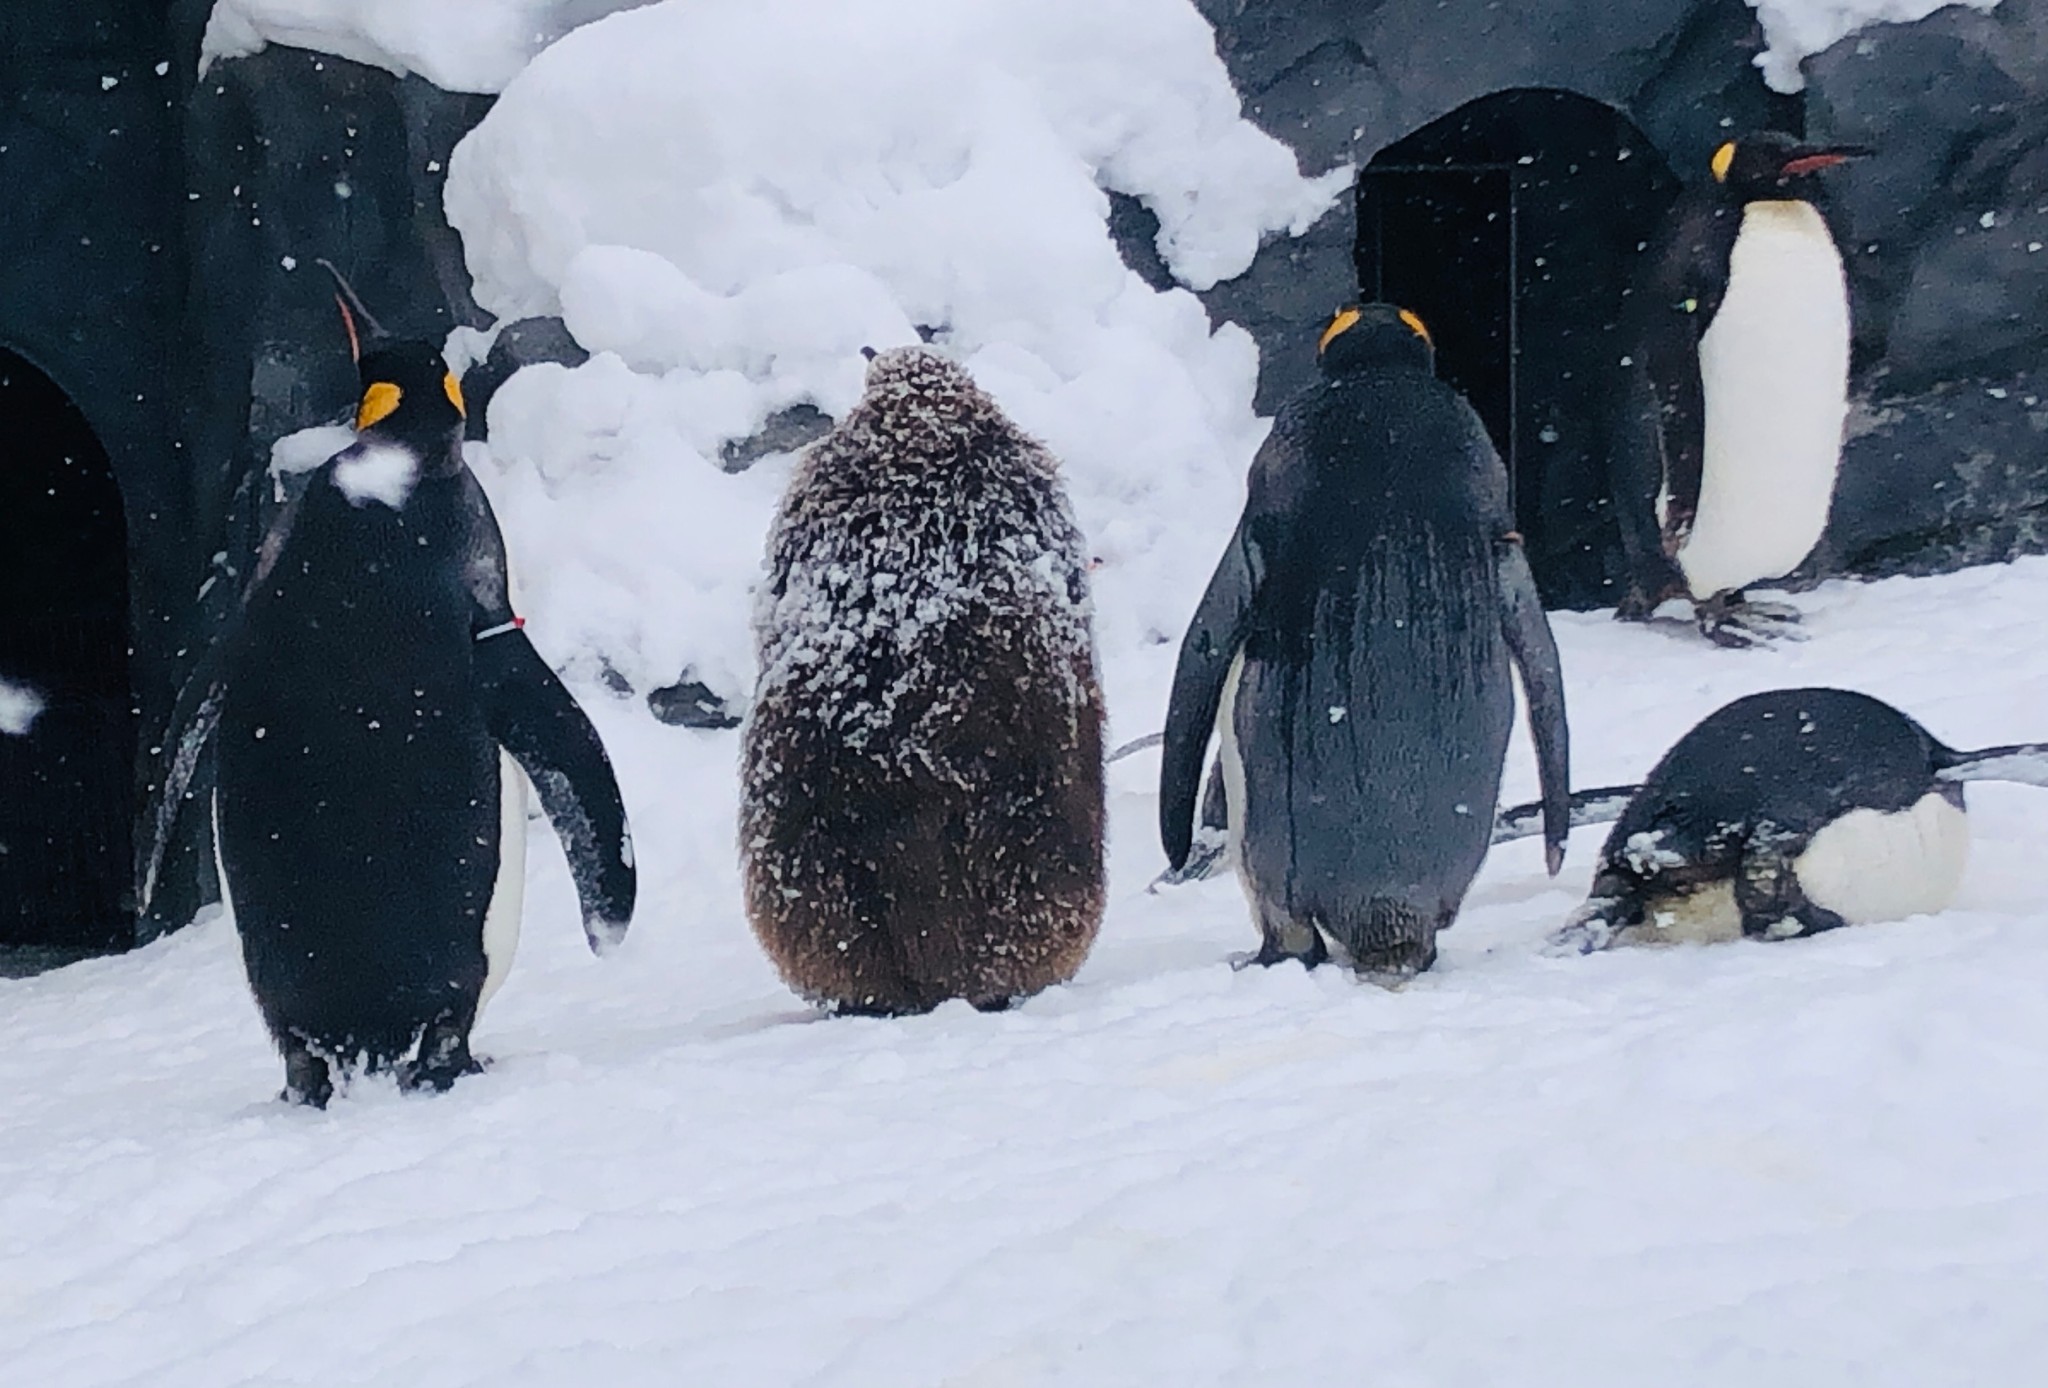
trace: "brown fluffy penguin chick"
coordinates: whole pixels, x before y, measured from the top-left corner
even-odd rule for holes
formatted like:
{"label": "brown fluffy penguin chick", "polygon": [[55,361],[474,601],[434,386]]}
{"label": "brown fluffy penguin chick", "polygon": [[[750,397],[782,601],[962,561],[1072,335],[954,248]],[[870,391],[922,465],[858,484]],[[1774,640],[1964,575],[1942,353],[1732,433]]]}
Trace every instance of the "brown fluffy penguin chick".
{"label": "brown fluffy penguin chick", "polygon": [[929,348],[902,348],[874,357],[861,403],[799,461],[769,539],[768,571],[754,615],[760,675],[743,745],[740,839],[748,917],[769,955],[795,992],[843,1013],[915,1014],[957,997],[989,1011],[1073,976],[1094,940],[1104,906],[1102,713],[1082,542],[1050,452],[1016,427],[962,367]]}

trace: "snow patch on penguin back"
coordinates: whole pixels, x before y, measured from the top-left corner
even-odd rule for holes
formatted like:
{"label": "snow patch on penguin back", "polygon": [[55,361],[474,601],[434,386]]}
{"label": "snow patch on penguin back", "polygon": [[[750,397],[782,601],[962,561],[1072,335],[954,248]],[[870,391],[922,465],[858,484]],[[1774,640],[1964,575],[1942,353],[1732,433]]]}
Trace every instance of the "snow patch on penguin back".
{"label": "snow patch on penguin back", "polygon": [[760,589],[754,623],[761,673],[756,702],[832,728],[847,745],[885,760],[943,771],[928,734],[949,726],[979,691],[987,652],[1015,652],[1074,709],[1097,699],[1084,546],[1050,452],[1015,426],[961,365],[930,348],[885,351],[871,363],[865,396],[843,423],[803,454],[768,541],[771,580]]}

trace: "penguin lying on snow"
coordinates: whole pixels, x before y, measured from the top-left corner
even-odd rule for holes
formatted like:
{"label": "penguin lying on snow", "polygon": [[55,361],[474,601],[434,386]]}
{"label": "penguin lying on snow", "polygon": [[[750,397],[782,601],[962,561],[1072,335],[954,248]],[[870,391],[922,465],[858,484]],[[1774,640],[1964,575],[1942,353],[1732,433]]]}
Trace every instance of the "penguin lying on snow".
{"label": "penguin lying on snow", "polygon": [[1803,190],[1818,172],[1869,152],[1860,148],[1807,146],[1773,132],[1722,144],[1711,160],[1712,181],[1687,192],[1674,206],[1634,288],[1631,408],[1613,455],[1617,508],[1631,579],[1618,616],[1642,620],[1667,596],[1690,593],[1702,632],[1721,645],[1747,645],[1790,617],[1790,610],[1743,603],[1743,587],[1792,572],[1810,553],[1828,522],[1847,411],[1850,315],[1842,262],[1825,221]]}
{"label": "penguin lying on snow", "polygon": [[743,739],[741,841],[746,905],[755,933],[796,992],[842,1013],[913,1014],[958,997],[988,1011],[1072,977],[1090,949],[1104,908],[1102,702],[1096,673],[1084,550],[1051,454],[1013,425],[961,367],[929,348],[898,348],[873,357],[863,398],[844,422],[803,454],[775,520],[755,622],[761,676]]}
{"label": "penguin lying on snow", "polygon": [[[434,345],[387,337],[344,285],[342,309],[362,381],[357,441],[324,464],[272,527],[227,626],[187,683],[166,739],[151,841],[139,864],[139,896],[146,904],[171,830],[209,738],[216,744],[214,832],[224,891],[236,920],[252,992],[286,1063],[286,1098],[323,1107],[333,1092],[330,1066],[396,1067],[403,1086],[445,1088],[477,1067],[468,1040],[478,1010],[504,978],[518,934],[525,838],[524,767],[566,848],[592,949],[601,953],[625,934],[637,880],[624,808],[604,749],[586,716],[534,649],[510,608],[504,543],[487,499],[462,459],[462,392]],[[354,317],[375,333],[363,344]]]}
{"label": "penguin lying on snow", "polygon": [[1599,797],[1627,800],[1602,852],[1589,898],[1553,940],[1560,950],[1585,952],[1619,943],[1791,938],[1843,926],[1938,911],[1952,902],[1968,853],[1963,783],[1998,779],[2048,787],[2048,743],[1963,752],[1945,746],[1907,715],[1873,697],[1835,688],[1772,690],[1737,700],[1705,718],[1665,754],[1640,788],[1582,793],[1589,823],[1600,817]]}
{"label": "penguin lying on snow", "polygon": [[1339,312],[1319,343],[1320,377],[1283,406],[1251,469],[1246,507],[1181,645],[1166,722],[1159,808],[1162,845],[1176,870],[1188,860],[1197,792],[1212,729],[1220,733],[1235,861],[1264,942],[1254,962],[1322,961],[1333,944],[1360,971],[1401,977],[1427,968],[1487,850],[1515,705],[1510,664],[1522,673],[1541,773],[1551,871],[1561,862],[1568,817],[1564,693],[1555,647],[1509,510],[1506,472],[1475,411],[1434,373],[1433,350],[1421,321],[1389,305],[1371,304]]}

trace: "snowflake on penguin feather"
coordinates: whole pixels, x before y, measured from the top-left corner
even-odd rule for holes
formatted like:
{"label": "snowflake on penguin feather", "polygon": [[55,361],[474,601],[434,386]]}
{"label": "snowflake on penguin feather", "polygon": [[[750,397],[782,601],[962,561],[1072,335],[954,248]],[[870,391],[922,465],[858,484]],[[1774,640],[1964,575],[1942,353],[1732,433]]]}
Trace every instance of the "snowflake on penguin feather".
{"label": "snowflake on penguin feather", "polygon": [[1010,421],[963,367],[927,346],[885,350],[871,363],[864,396],[844,421],[802,455],[769,535],[767,580],[756,595],[755,631],[761,674],[757,700],[785,700],[852,746],[887,761],[913,762],[943,774],[942,733],[977,690],[977,665],[989,651],[1017,651],[1037,670],[1058,673],[1076,704],[1094,666],[1084,548],[1051,453]]}

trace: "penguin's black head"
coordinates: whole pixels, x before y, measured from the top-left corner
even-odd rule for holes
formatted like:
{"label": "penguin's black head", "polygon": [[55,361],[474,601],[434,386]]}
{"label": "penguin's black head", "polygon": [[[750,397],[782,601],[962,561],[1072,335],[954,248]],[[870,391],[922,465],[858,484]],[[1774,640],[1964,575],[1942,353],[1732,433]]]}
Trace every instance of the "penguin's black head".
{"label": "penguin's black head", "polygon": [[462,431],[465,413],[460,386],[437,347],[419,340],[388,339],[371,344],[357,359],[361,389],[355,420],[357,430],[411,445],[426,455],[445,449]]}
{"label": "penguin's black head", "polygon": [[338,267],[324,258],[317,261],[336,281],[335,299],[359,374],[360,392],[354,423],[359,434],[372,431],[383,440],[409,445],[424,458],[441,452],[457,458],[466,410],[459,384],[439,350],[428,342],[394,337],[374,318]]}
{"label": "penguin's black head", "polygon": [[1408,367],[1434,375],[1434,344],[1422,320],[1410,311],[1387,303],[1365,303],[1344,307],[1333,317],[1318,343],[1318,360],[1324,375],[1339,376],[1367,368]]}
{"label": "penguin's black head", "polygon": [[1823,170],[1873,152],[1861,146],[1809,146],[1779,132],[1764,131],[1722,144],[1711,157],[1710,170],[1715,182],[1741,201],[1800,196],[1798,190],[1801,183]]}

